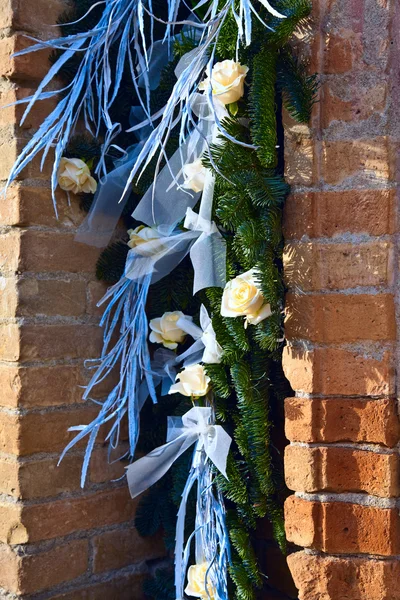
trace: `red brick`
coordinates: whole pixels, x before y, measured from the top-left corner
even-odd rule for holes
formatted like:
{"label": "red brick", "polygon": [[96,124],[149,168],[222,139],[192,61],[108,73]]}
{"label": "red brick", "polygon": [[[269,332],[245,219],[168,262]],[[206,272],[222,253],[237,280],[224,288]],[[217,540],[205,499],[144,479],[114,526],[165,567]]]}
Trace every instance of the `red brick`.
{"label": "red brick", "polygon": [[299,600],[400,600],[400,591],[398,583],[400,575],[400,560],[380,560],[368,558],[358,558],[354,557],[348,558],[314,555],[302,552],[289,555],[288,560],[290,569],[299,592]]}
{"label": "red brick", "polygon": [[19,480],[19,463],[15,459],[7,457],[0,460],[0,493],[16,497],[18,497],[20,493]]}
{"label": "red brick", "polygon": [[19,583],[19,566],[20,560],[11,548],[5,544],[1,543],[0,546],[0,588],[14,592],[18,591]]}
{"label": "red brick", "polygon": [[104,312],[104,305],[98,307],[97,304],[103,297],[108,289],[109,285],[104,282],[100,281],[93,281],[88,283],[88,295],[87,312],[89,315],[102,316]]}
{"label": "red brick", "polygon": [[320,348],[308,351],[301,348],[291,347],[285,347],[283,355],[283,366],[285,373],[293,389],[307,393],[328,395],[359,396],[380,396],[393,394],[395,389],[393,361],[390,353],[384,352],[381,359],[365,356],[361,352],[330,348]]}
{"label": "red brick", "polygon": [[0,452],[3,452],[7,454],[18,454],[20,434],[20,430],[19,417],[16,415],[0,412]]}
{"label": "red brick", "polygon": [[33,53],[16,57],[12,57],[13,54],[28,47],[33,45],[33,42],[20,33],[16,33],[10,37],[6,37],[0,40],[0,73],[5,77],[14,79],[35,80],[43,80],[49,69],[49,58],[51,51],[46,49]]}
{"label": "red brick", "polygon": [[387,341],[396,339],[396,330],[394,297],[390,294],[368,295],[362,294],[358,295],[306,295],[289,293],[286,297],[286,309],[285,332],[287,340],[300,339],[305,339],[317,342],[329,343],[352,342],[367,340],[376,341]]}
{"label": "red brick", "polygon": [[[79,456],[66,456],[58,466],[58,455],[57,457],[36,461],[32,461],[20,464],[19,469],[19,497],[25,499],[53,497],[63,493],[68,493],[80,490],[80,479],[83,461],[83,457]],[[0,464],[0,474],[1,472],[1,462]]]}
{"label": "red brick", "polygon": [[313,443],[318,442],[331,443],[348,441],[355,442],[380,444],[390,447],[394,447],[400,439],[400,427],[395,399],[386,399],[376,400],[349,398],[315,398],[311,399],[301,398],[287,398],[285,402],[286,419],[285,424],[287,438],[292,441]]}
{"label": "red brick", "polygon": [[58,0],[35,0],[34,10],[32,10],[32,5],[24,0],[3,0],[0,9],[0,28],[11,28],[15,30],[31,32],[37,34],[41,37],[55,38],[57,31],[54,26],[60,15],[65,9],[65,4]]}
{"label": "red brick", "polygon": [[391,172],[391,160],[387,138],[379,137],[380,138],[345,141],[327,141],[322,143],[322,178],[328,184],[334,185],[341,184],[357,176],[363,183],[372,182],[386,183],[390,180]]}
{"label": "red brick", "polygon": [[9,502],[0,502],[0,542],[8,544],[18,544],[27,542],[27,533],[24,526],[21,523],[22,508],[21,504]]}
{"label": "red brick", "polygon": [[17,310],[18,303],[17,284],[17,279],[13,277],[6,278],[2,277],[0,279],[0,314],[2,319],[10,318],[15,317]]}
{"label": "red brick", "polygon": [[[20,330],[19,334],[21,338],[18,358],[9,358],[9,360],[33,361],[38,360],[58,359],[62,360],[78,358],[87,359],[92,358],[96,358],[101,354],[103,330],[97,325],[77,324],[73,325],[23,325]],[[13,345],[13,352],[11,356],[16,357],[15,350],[16,341]]]}
{"label": "red brick", "polygon": [[143,591],[143,581],[146,576],[141,574],[118,574],[114,580],[94,585],[87,585],[83,588],[78,589],[64,594],[52,596],[48,600],[127,600],[145,600],[146,597]]}
{"label": "red brick", "polygon": [[121,478],[126,472],[126,468],[129,463],[125,460],[120,460],[129,449],[127,444],[120,444],[116,450],[111,452],[109,456],[109,447],[97,448],[92,454],[90,466],[90,481],[94,483],[102,483]]}
{"label": "red brick", "polygon": [[[11,170],[18,156],[29,139],[29,132],[20,129],[20,137],[15,137],[15,126],[11,127],[3,127],[0,139],[0,180],[7,180]],[[41,180],[42,185],[45,180],[47,186],[50,179],[54,162],[51,150],[44,163],[43,168],[41,168],[41,161],[42,159],[40,155],[36,155],[17,177],[18,180],[29,179],[35,178]],[[1,61],[1,47],[0,48],[0,63]],[[2,40],[0,40],[0,46],[1,46]]]}
{"label": "red brick", "polygon": [[0,387],[2,391],[0,399],[0,405],[7,407],[19,407],[30,408],[73,404],[81,402],[83,390],[79,387],[86,383],[82,366],[72,366],[64,365],[36,367],[7,366],[3,364],[0,368]]}
{"label": "red brick", "polygon": [[76,273],[85,272],[94,272],[97,259],[100,253],[99,249],[88,245],[79,243],[74,241],[74,235],[60,232],[39,232],[35,230],[28,230],[21,233],[21,256],[19,266],[22,271],[41,272],[59,272],[59,271]]}
{"label": "red brick", "polygon": [[385,286],[392,282],[393,274],[393,247],[391,243],[385,242],[371,242],[355,244],[347,243],[331,244],[315,242],[311,243],[292,243],[286,245],[284,257],[285,276],[289,289],[298,288],[304,291],[331,290],[339,290],[358,287],[375,286]]}
{"label": "red brick", "polygon": [[35,278],[19,279],[17,287],[18,301],[16,309],[16,316],[81,316],[85,313],[86,293],[86,282],[81,280],[68,279],[68,276],[64,280],[48,279],[39,279]]}
{"label": "red brick", "polygon": [[287,486],[293,491],[309,493],[320,492],[363,492],[380,497],[394,497],[400,494],[400,481],[399,458],[397,454],[385,454],[352,448],[334,447],[311,448],[299,446],[287,446],[285,454],[285,473]]}
{"label": "red brick", "polygon": [[20,234],[15,231],[8,233],[3,233],[0,237],[0,259],[2,267],[2,273],[4,274],[8,273],[15,274],[18,270],[19,264],[20,242]]}
{"label": "red brick", "polygon": [[0,91],[0,106],[4,107],[0,112],[0,127],[8,126],[11,123],[17,123],[22,130],[36,129],[40,127],[44,120],[57,105],[57,98],[43,100],[35,104],[25,119],[23,124],[20,123],[26,109],[27,103],[19,104],[13,104],[30,96],[36,91],[35,88],[28,88],[16,87],[16,85],[4,83]]}
{"label": "red brick", "polygon": [[98,408],[90,404],[83,406],[78,410],[68,411],[58,411],[38,413],[29,413],[20,417],[20,430],[18,450],[19,455],[24,456],[36,453],[46,452],[49,453],[62,451],[68,443],[76,436],[76,432],[67,431],[70,427],[88,424],[98,415]]}
{"label": "red brick", "polygon": [[[34,542],[65,536],[77,531],[86,531],[98,527],[123,523],[133,519],[137,503],[130,498],[128,488],[125,486],[121,488],[104,492],[100,492],[77,498],[60,500],[43,504],[23,506],[20,521],[25,533],[25,541]],[[13,535],[11,543],[24,543],[15,540]],[[21,536],[14,536],[19,540]]]}
{"label": "red brick", "polygon": [[57,194],[57,200],[58,220],[55,213],[50,189],[45,187],[35,187],[23,185],[19,182],[11,186],[8,191],[6,197],[0,195],[0,223],[6,225],[17,225],[21,226],[34,225],[46,226],[58,229],[70,230],[74,231],[84,218],[85,214],[79,207],[79,201],[76,199],[69,203],[66,194],[62,190],[58,189]]}
{"label": "red brick", "polygon": [[345,73],[352,70],[356,66],[362,55],[362,46],[361,37],[351,31],[342,31],[341,35],[331,34],[326,38],[326,42],[324,46],[325,58],[325,65],[324,72],[328,74],[338,74]]}
{"label": "red brick", "polygon": [[58,467],[58,456],[55,458],[43,459],[38,461],[20,462],[11,458],[2,458],[0,461],[0,492],[24,500],[28,499],[55,496],[62,493],[74,491],[80,489],[80,479],[83,457],[79,456],[66,456]]}
{"label": "red brick", "polygon": [[350,75],[345,81],[329,81],[324,83],[321,87],[320,104],[321,122],[322,128],[327,128],[331,125],[347,122],[356,123],[368,119],[376,114],[380,115],[385,110],[387,101],[388,83],[384,80],[374,85],[363,86]]}
{"label": "red brick", "polygon": [[73,540],[63,545],[54,547],[50,551],[26,556],[21,559],[20,566],[20,574],[19,593],[26,594],[36,593],[39,591],[54,587],[62,583],[69,582],[85,574],[88,568],[89,556],[88,540]]}
{"label": "red brick", "polygon": [[285,178],[290,185],[307,186],[311,186],[316,180],[315,150],[313,141],[301,134],[290,133],[286,132],[285,137],[285,158],[286,162],[285,173]]}
{"label": "red brick", "polygon": [[400,551],[400,517],[397,509],[380,508],[340,502],[317,502],[304,500],[292,495],[285,503],[285,522],[288,541],[300,546],[316,549],[328,553],[353,554],[371,554],[385,556],[398,555]]}
{"label": "red brick", "polygon": [[102,534],[93,538],[94,548],[94,573],[100,573],[122,568],[146,560],[151,560],[165,556],[165,548],[161,536],[154,536],[143,538],[137,533],[135,529],[124,529],[120,530],[116,530]]}
{"label": "red brick", "polygon": [[311,238],[329,237],[349,233],[363,233],[375,236],[394,233],[395,229],[395,194],[394,190],[353,190],[337,192],[311,192],[300,194],[291,194],[285,204],[284,234],[287,239],[300,239],[304,236]]}

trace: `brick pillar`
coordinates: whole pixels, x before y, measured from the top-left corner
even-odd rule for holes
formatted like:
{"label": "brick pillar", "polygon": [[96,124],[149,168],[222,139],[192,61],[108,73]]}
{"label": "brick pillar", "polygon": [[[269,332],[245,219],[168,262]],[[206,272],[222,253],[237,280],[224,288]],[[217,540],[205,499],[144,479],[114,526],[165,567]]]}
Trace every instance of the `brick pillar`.
{"label": "brick pillar", "polygon": [[302,600],[399,600],[400,553],[399,482],[399,424],[396,399],[396,316],[400,315],[398,291],[398,239],[396,232],[399,126],[399,9],[394,0],[314,0],[314,29],[301,51],[311,50],[311,70],[321,74],[320,100],[314,111],[310,129],[286,122],[286,146],[287,174],[294,190],[286,206],[285,227],[286,242],[285,265],[288,287],[286,329],[288,344],[284,358],[284,369],[296,394],[286,402],[286,433],[291,443],[286,452],[286,476],[288,487],[296,493],[286,503],[287,539],[306,550],[292,554],[288,561]]}
{"label": "brick pillar", "polygon": [[[99,356],[101,336],[95,304],[105,290],[94,277],[97,250],[74,242],[74,234],[83,217],[76,198],[69,207],[63,194],[59,198],[60,220],[55,220],[49,187],[49,166],[40,174],[36,160],[12,188],[6,199],[0,197],[0,390],[0,597],[73,600],[140,599],[143,575],[146,571],[145,559],[163,556],[163,548],[158,540],[142,541],[132,526],[136,504],[129,499],[125,482],[109,483],[123,473],[124,465],[120,463],[106,469],[106,449],[100,444],[95,450],[88,487],[82,492],[79,483],[83,446],[72,451],[57,469],[58,455],[70,438],[66,428],[90,421],[97,409],[82,403],[80,386],[86,382],[82,359]],[[47,52],[10,60],[10,53],[28,43],[22,35],[54,36],[53,24],[64,7],[61,0],[2,0],[0,8],[0,106],[31,93],[48,68]],[[50,105],[40,104],[21,130],[16,125],[22,111],[19,107],[0,110],[0,180],[5,180],[18,151],[45,116]]]}

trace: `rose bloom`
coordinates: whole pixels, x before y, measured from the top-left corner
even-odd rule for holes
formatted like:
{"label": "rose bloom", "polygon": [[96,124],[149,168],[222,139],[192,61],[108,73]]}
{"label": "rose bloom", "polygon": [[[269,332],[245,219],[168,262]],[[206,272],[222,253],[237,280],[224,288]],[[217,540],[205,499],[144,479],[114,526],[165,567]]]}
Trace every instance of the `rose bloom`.
{"label": "rose bloom", "polygon": [[204,367],[200,364],[196,364],[185,368],[182,372],[177,375],[176,380],[180,382],[172,385],[169,391],[169,394],[178,393],[189,397],[193,396],[198,397],[205,396],[209,390],[210,386],[210,378],[206,375]]}
{"label": "rose bloom", "polygon": [[[215,64],[212,70],[211,79],[212,92],[223,105],[231,104],[238,101],[244,94],[244,81],[249,68],[238,63],[232,60],[225,60]],[[207,77],[199,86],[199,90],[206,90],[210,84],[210,79]]]}
{"label": "rose bloom", "polygon": [[189,567],[188,572],[188,584],[185,590],[186,595],[198,598],[202,600],[215,600],[215,591],[207,577],[207,592],[206,589],[206,574],[209,567],[208,563],[203,563]]}
{"label": "rose bloom", "polygon": [[75,158],[71,159],[63,157],[61,159],[58,171],[58,184],[62,190],[76,194],[83,193],[95,193],[97,189],[97,182],[91,175],[90,169],[86,163],[80,159]]}
{"label": "rose bloom", "polygon": [[183,187],[186,189],[189,189],[197,193],[203,191],[205,182],[205,178],[207,170],[203,165],[201,158],[199,158],[193,162],[185,164],[183,167],[184,183]]}
{"label": "rose bloom", "polygon": [[177,348],[178,344],[184,341],[186,334],[182,329],[177,326],[177,321],[181,318],[192,319],[179,311],[173,312],[166,312],[162,317],[158,318],[152,319],[149,324],[151,331],[149,338],[151,342],[161,344],[165,347],[173,350]]}
{"label": "rose bloom", "polygon": [[130,237],[128,244],[129,247],[133,249],[137,247],[152,241],[159,240],[160,236],[156,229],[142,225],[141,225],[133,229],[128,230],[128,234]]}
{"label": "rose bloom", "polygon": [[227,283],[223,293],[221,308],[221,315],[225,317],[233,317],[246,316],[246,322],[245,326],[252,324],[256,325],[271,315],[271,307],[265,300],[256,282],[255,276],[256,274],[255,269],[251,269]]}

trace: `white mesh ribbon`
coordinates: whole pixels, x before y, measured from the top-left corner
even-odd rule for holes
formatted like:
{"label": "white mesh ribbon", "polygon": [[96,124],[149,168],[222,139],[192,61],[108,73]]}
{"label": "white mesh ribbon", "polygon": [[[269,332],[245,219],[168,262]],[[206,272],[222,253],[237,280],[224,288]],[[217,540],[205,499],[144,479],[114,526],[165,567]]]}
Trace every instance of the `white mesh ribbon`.
{"label": "white mesh ribbon", "polygon": [[[211,171],[207,170],[199,214],[194,213],[190,205],[194,205],[199,194],[194,195],[180,186],[176,187],[174,181],[182,176],[180,151],[178,151],[160,174],[155,183],[148,191],[132,215],[153,228],[159,223],[157,228],[160,238],[140,245],[129,252],[126,265],[125,276],[130,279],[136,281],[148,274],[152,274],[152,284],[172,272],[189,252],[194,270],[194,293],[204,288],[213,287],[224,287],[226,282],[226,248],[225,243],[215,223],[211,221],[215,179]],[[172,228],[185,216],[184,227],[188,230],[184,232]],[[185,144],[184,151],[194,141],[190,138]],[[197,142],[193,149],[192,157],[196,155]],[[169,190],[166,194],[165,189]]]}
{"label": "white mesh ribbon", "polygon": [[127,472],[127,477],[129,489],[133,499],[150,487],[165,475],[175,461],[188,449],[194,444],[196,444],[195,452],[200,454],[203,450],[219,471],[226,477],[226,471],[227,459],[232,439],[221,426],[214,424],[212,408],[208,407],[194,407],[181,417],[169,417],[168,422],[167,442],[164,446],[157,448],[128,467]]}

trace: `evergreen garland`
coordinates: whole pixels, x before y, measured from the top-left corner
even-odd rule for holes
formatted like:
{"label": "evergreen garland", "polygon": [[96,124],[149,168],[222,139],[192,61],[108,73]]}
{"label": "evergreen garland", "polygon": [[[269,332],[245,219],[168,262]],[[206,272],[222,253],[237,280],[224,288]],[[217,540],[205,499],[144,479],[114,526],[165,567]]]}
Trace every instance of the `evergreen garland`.
{"label": "evergreen garland", "polygon": [[[303,123],[309,120],[317,85],[315,77],[307,74],[287,44],[295,29],[302,26],[310,11],[310,0],[276,0],[273,5],[289,17],[283,20],[277,19],[261,7],[260,16],[273,30],[267,34],[263,25],[254,19],[254,39],[250,47],[240,49],[239,60],[250,67],[249,88],[235,115],[224,121],[223,125],[232,137],[257,147],[254,151],[222,137],[203,161],[208,168],[217,167],[213,218],[223,233],[227,246],[227,280],[256,266],[262,292],[272,311],[272,317],[245,330],[242,319],[223,318],[220,314],[222,289],[213,288],[192,298],[193,271],[189,259],[183,261],[173,273],[152,286],[147,311],[150,319],[167,311],[180,310],[197,318],[200,304],[205,303],[212,317],[217,338],[224,350],[223,364],[206,366],[216,398],[217,419],[235,440],[228,462],[228,480],[216,473],[217,481],[226,501],[228,524],[232,546],[232,560],[230,568],[232,600],[254,600],[263,580],[252,539],[258,520],[266,516],[272,522],[275,538],[285,552],[285,537],[282,511],[283,485],[282,468],[272,450],[271,438],[275,417],[285,395],[285,381],[280,367],[283,331],[284,286],[282,276],[282,208],[289,189],[280,171],[277,149],[278,139],[277,106],[283,104],[293,118]],[[136,517],[136,527],[141,535],[148,536],[163,528],[168,549],[173,547],[176,512],[188,472],[189,456],[182,457],[168,474],[141,499]],[[145,452],[165,442],[166,416],[185,412],[189,407],[186,399],[163,397],[158,405],[145,404],[141,419],[143,445],[140,449]],[[110,283],[116,283],[123,274],[128,246],[121,240],[102,251],[96,270],[97,277]],[[162,107],[168,98],[175,80],[173,71],[179,58],[193,47],[195,41],[182,35],[175,46],[175,58],[163,72],[159,89],[154,96],[154,111]],[[78,21],[93,6],[88,18],[95,24],[100,8],[95,0],[75,0],[72,9],[60,20],[64,23],[76,22],[65,26],[64,35],[75,33],[90,26],[87,19]],[[157,600],[174,600],[173,572],[167,569],[157,572],[154,578],[145,583],[145,594]],[[65,156],[82,158],[92,166],[97,164],[101,149],[98,141],[77,135],[70,143]],[[235,57],[237,26],[230,12],[221,32],[216,49],[216,61]],[[152,181],[153,161],[139,182],[135,183],[124,216],[127,228],[135,225],[129,215]],[[130,107],[135,103],[135,92],[128,83],[116,104],[123,130],[129,128]],[[76,71],[78,57],[66,62],[63,75],[67,82]],[[123,132],[116,142],[124,147],[135,142]],[[153,6],[153,12],[161,14],[167,3],[158,0]],[[87,211],[90,207],[91,197],[84,195],[80,203]],[[168,143],[172,153],[179,142],[173,134]],[[248,120],[250,127],[243,126],[243,119]]]}

